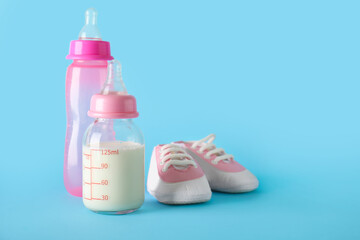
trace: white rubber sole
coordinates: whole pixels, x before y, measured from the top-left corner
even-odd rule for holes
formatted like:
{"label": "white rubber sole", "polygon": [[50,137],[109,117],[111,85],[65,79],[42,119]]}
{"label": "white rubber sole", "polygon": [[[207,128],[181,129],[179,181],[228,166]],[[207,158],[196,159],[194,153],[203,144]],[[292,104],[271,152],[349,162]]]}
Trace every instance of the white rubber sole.
{"label": "white rubber sole", "polygon": [[[153,191],[148,186],[148,192],[153,196],[160,202],[167,204],[190,204],[206,202],[210,200],[212,193],[204,175],[203,177],[193,180],[184,182],[176,183],[168,183],[162,181],[161,185],[158,189]],[[209,190],[203,190],[204,188]]]}
{"label": "white rubber sole", "polygon": [[217,192],[232,193],[244,193],[253,191],[257,189],[259,184],[257,183],[252,183],[250,184],[244,185],[240,185],[236,187],[226,188],[213,187],[211,188],[212,190]]}
{"label": "white rubber sole", "polygon": [[205,175],[199,178],[187,181],[182,182],[172,183],[165,182],[161,180],[158,174],[156,161],[154,151],[153,152],[148,175],[147,184],[147,189],[150,194],[156,198],[159,202],[167,204],[191,204],[205,202],[210,200],[212,193],[208,182]]}

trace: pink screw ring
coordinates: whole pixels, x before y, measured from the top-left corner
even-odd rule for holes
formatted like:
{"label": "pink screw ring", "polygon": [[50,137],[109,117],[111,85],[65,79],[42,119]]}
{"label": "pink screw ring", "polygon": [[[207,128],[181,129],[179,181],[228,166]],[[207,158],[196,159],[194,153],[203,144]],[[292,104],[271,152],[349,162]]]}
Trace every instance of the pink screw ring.
{"label": "pink screw ring", "polygon": [[81,60],[110,60],[115,59],[111,56],[110,49],[110,43],[106,41],[102,41],[82,40],[74,40],[70,42],[70,48],[69,55],[66,56],[66,59]]}
{"label": "pink screw ring", "polygon": [[137,111],[136,101],[135,97],[131,95],[123,94],[110,93],[109,95],[96,94],[92,96],[91,100],[90,111],[88,111],[88,116],[95,118],[120,119],[124,119],[135,118],[139,116],[139,114]]}

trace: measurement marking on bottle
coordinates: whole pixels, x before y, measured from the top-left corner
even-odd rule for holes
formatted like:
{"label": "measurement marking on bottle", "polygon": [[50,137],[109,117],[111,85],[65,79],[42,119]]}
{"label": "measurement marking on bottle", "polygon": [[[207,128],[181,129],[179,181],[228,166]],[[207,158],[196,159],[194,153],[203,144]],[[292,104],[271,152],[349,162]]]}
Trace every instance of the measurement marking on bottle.
{"label": "measurement marking on bottle", "polygon": [[84,183],[89,185],[93,184],[97,184],[100,185],[102,183],[95,183],[97,182],[90,183],[92,182],[88,183],[90,182],[84,182]]}
{"label": "measurement marking on bottle", "polygon": [[83,199],[90,200],[103,200],[105,199],[95,198],[85,198]]}
{"label": "measurement marking on bottle", "polygon": [[102,155],[114,155],[119,154],[119,150],[98,149],[90,149],[90,154],[83,154],[86,160],[90,160],[89,161],[90,166],[84,166],[84,169],[89,170],[90,174],[90,182],[85,182],[84,180],[84,185],[89,185],[90,187],[90,198],[84,196],[84,199],[89,200],[100,200],[105,201],[109,199],[109,195],[101,195],[101,198],[97,197],[93,197],[93,185],[101,185],[105,186],[109,184],[109,181],[106,179],[104,179],[99,182],[93,182],[93,175],[92,177],[93,170],[104,170],[108,168],[110,164],[106,163],[101,163],[100,166],[93,166],[92,157],[92,151],[97,151]]}
{"label": "measurement marking on bottle", "polygon": [[102,155],[118,155],[119,154],[119,150],[118,149],[116,150],[105,149],[101,149],[102,153]]}
{"label": "measurement marking on bottle", "polygon": [[83,167],[86,169],[104,169],[104,167]]}
{"label": "measurement marking on bottle", "polygon": [[[92,156],[90,156],[90,181],[92,184],[92,168],[91,170],[92,166]],[[92,195],[92,185],[90,185],[91,199],[93,198]]]}
{"label": "measurement marking on bottle", "polygon": [[96,198],[92,198],[92,200],[102,200],[104,199]]}

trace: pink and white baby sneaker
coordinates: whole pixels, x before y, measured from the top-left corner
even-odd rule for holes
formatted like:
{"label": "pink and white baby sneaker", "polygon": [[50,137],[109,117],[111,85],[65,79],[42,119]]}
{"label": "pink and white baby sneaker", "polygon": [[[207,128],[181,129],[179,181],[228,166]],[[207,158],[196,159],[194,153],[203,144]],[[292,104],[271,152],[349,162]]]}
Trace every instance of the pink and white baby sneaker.
{"label": "pink and white baby sneaker", "polygon": [[186,141],[188,142],[181,141],[173,143],[184,148],[188,154],[192,156],[201,167],[205,174],[212,190],[216,191],[232,193],[239,193],[252,191],[256,189],[259,184],[258,180],[250,171],[234,160],[233,156],[225,153],[224,149],[218,148],[212,143],[216,136],[212,134],[203,139],[196,141]]}
{"label": "pink and white baby sneaker", "polygon": [[154,147],[151,159],[147,182],[147,190],[152,195],[160,202],[168,204],[187,204],[205,202],[210,200],[212,193],[209,184],[203,171],[189,154],[186,153],[184,149],[176,145],[170,144],[160,145]]}

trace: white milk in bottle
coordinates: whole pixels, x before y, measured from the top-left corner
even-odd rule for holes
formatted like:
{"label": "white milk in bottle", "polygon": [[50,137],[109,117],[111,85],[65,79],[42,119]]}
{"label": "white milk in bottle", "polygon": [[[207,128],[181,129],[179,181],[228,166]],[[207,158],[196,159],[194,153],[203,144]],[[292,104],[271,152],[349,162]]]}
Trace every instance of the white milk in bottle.
{"label": "white milk in bottle", "polygon": [[107,142],[101,143],[99,147],[93,146],[84,146],[83,151],[84,160],[83,163],[83,197],[85,206],[94,211],[99,211],[116,212],[122,209],[127,210],[137,209],[141,206],[144,200],[144,145],[133,142],[122,142],[117,141],[113,142]]}

